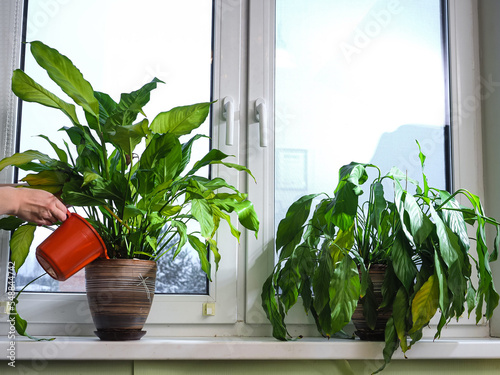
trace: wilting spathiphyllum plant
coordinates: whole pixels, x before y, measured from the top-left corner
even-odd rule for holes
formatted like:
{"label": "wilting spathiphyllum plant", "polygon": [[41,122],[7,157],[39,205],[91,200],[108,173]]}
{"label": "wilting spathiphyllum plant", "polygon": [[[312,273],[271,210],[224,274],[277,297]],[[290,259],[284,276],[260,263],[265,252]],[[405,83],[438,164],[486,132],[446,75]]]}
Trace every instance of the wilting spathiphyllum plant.
{"label": "wilting spathiphyllum plant", "polygon": [[[272,325],[274,337],[284,341],[290,337],[286,329],[285,318],[290,308],[297,303],[299,295],[306,312],[312,315],[321,334],[329,337],[342,330],[350,321],[357,306],[362,309],[367,325],[374,330],[380,312],[389,310],[389,315],[385,330],[384,367],[388,362],[399,345],[404,353],[422,337],[422,330],[436,314],[441,315],[435,336],[439,338],[442,328],[452,319],[458,319],[466,312],[470,315],[474,310],[477,323],[484,316],[489,319],[498,303],[499,295],[495,289],[489,264],[497,259],[499,240],[499,222],[485,214],[479,198],[467,190],[460,189],[452,193],[429,186],[426,176],[423,172],[423,187],[395,167],[384,176],[374,164],[352,163],[340,168],[339,181],[332,198],[324,193],[303,196],[291,205],[285,217],[279,224],[276,241],[278,262],[263,286],[262,295],[263,306]],[[380,303],[376,298],[370,270],[381,263],[385,268],[385,278],[381,287]],[[496,229],[493,251],[489,250],[486,240],[485,228],[488,223]],[[365,201],[360,201],[363,186],[367,183],[368,194]],[[468,227],[475,231],[474,247],[469,238]],[[313,200],[322,195],[321,199],[310,216]],[[457,202],[460,195],[470,204],[466,207]],[[367,170],[375,170],[375,177],[370,181]],[[384,187],[386,180],[393,187],[389,193]],[[420,158],[423,170],[425,157],[420,150]],[[477,272],[477,280],[471,276],[473,266]]]}

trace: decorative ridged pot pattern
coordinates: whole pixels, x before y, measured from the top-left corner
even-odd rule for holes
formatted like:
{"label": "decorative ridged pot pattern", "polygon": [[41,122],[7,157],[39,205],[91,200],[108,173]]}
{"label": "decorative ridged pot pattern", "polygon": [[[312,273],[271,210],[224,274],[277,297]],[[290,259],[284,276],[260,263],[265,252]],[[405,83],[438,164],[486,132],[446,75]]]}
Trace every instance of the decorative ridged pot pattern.
{"label": "decorative ridged pot pattern", "polygon": [[155,291],[156,269],[156,262],[147,260],[129,259],[97,259],[86,267],[86,287],[89,306],[96,329],[95,334],[102,340],[109,341],[138,340],[147,332],[142,329],[149,314]]}
{"label": "decorative ridged pot pattern", "polygon": [[[356,329],[355,333],[361,340],[372,341],[385,341],[385,330],[386,324],[392,313],[392,309],[390,308],[378,309],[377,321],[374,330],[371,329],[366,322],[363,312],[362,298],[356,308],[352,317],[352,321]],[[378,307],[382,302],[383,298],[381,290],[387,266],[383,264],[373,264],[370,268],[369,275],[373,284],[375,299]]]}

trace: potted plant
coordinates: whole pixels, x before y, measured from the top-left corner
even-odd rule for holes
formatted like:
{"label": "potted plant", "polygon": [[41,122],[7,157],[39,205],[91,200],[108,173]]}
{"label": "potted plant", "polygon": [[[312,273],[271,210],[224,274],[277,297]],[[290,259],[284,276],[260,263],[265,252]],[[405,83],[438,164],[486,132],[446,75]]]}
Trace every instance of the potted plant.
{"label": "potted plant", "polygon": [[[356,310],[363,315],[370,330],[374,330],[382,315],[388,319],[382,323],[385,362],[381,369],[388,363],[399,345],[404,353],[422,337],[422,330],[436,314],[440,315],[435,337],[439,337],[442,329],[451,319],[475,312],[477,322],[484,316],[489,319],[498,303],[499,297],[494,287],[489,263],[497,259],[499,222],[485,215],[479,197],[462,188],[452,193],[429,186],[424,172],[422,187],[395,167],[384,176],[376,165],[353,163],[340,168],[338,184],[332,198],[327,195],[317,203],[310,218],[310,211],[314,199],[323,195],[315,194],[303,196],[291,205],[285,217],[278,226],[276,241],[277,263],[262,288],[262,304],[273,329],[273,336],[281,340],[288,340],[285,318],[290,308],[301,298],[305,311],[311,314],[320,333],[327,338],[341,331],[351,320]],[[492,252],[488,249],[485,232],[486,224],[491,224],[497,231]],[[467,227],[476,229],[475,244],[476,252],[472,249]],[[383,276],[381,285],[374,286],[373,269]],[[467,207],[458,203],[459,195],[471,204]],[[470,276],[473,266],[477,271],[477,281]],[[366,199],[362,199],[364,183],[368,185]],[[420,150],[419,154],[423,171],[425,157]],[[370,179],[367,172],[370,168],[376,174]],[[373,339],[369,332],[362,338]],[[386,181],[392,187],[388,193]],[[377,289],[381,292],[377,300]]]}
{"label": "potted plant", "polygon": [[[48,74],[52,81],[82,109],[86,122],[77,116],[75,105],[64,101],[37,83],[20,69],[13,72],[12,83],[13,92],[24,101],[34,102],[60,110],[69,118],[70,125],[61,129],[68,136],[62,147],[53,143],[47,135],[40,135],[52,145],[56,156],[52,157],[35,150],[30,150],[15,154],[0,161],[0,171],[9,165],[31,172],[21,180],[30,188],[43,189],[53,193],[69,206],[80,207],[85,211],[87,219],[103,240],[110,260],[102,260],[89,272],[95,277],[95,267],[103,268],[103,273],[109,273],[108,264],[124,263],[126,268],[132,264],[149,262],[147,274],[138,273],[135,277],[153,277],[156,261],[170,251],[177,255],[187,243],[198,253],[203,271],[210,277],[209,250],[217,266],[220,259],[215,234],[221,221],[227,222],[233,236],[239,239],[240,232],[233,223],[232,212],[241,225],[257,234],[259,223],[252,204],[244,194],[221,178],[208,179],[195,174],[202,168],[216,163],[251,174],[247,168],[225,161],[229,156],[214,148],[191,166],[190,159],[195,142],[205,136],[198,134],[181,143],[181,137],[189,134],[203,123],[208,115],[211,103],[201,103],[174,108],[158,114],[150,121],[142,109],[149,100],[150,94],[162,81],[155,79],[133,92],[122,94],[118,103],[105,93],[96,91],[67,57],[39,41],[30,42],[30,50],[36,61]],[[36,226],[13,217],[0,220],[0,228],[13,231],[11,242],[11,259],[15,261],[16,271],[21,267],[28,253]],[[150,303],[154,294],[154,284],[143,285]],[[142,142],[145,148],[141,155],[135,154],[135,148]],[[188,229],[188,223],[198,223],[195,229]],[[25,326],[18,324],[21,334],[25,334]],[[132,274],[128,267],[123,273]]]}

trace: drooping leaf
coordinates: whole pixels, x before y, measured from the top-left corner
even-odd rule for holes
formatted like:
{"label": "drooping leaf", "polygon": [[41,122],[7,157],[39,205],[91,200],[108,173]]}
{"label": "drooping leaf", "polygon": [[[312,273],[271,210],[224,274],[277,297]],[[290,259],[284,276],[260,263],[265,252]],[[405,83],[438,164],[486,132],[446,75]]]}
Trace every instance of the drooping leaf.
{"label": "drooping leaf", "polygon": [[263,285],[261,296],[262,301],[262,305],[268,319],[272,325],[272,333],[275,338],[282,341],[285,341],[287,336],[287,332],[284,321],[284,314],[281,313],[276,300],[276,291],[273,282],[273,275],[270,275],[266,280]]}
{"label": "drooping leaf", "polygon": [[235,212],[237,213],[239,222],[246,228],[255,232],[255,236],[257,239],[259,228],[259,220],[257,214],[255,210],[252,202],[248,200],[234,204]]}
{"label": "drooping leaf", "polygon": [[292,262],[286,262],[284,267],[281,269],[278,280],[278,284],[277,284],[281,291],[280,299],[283,304],[286,314],[289,310],[297,301],[298,295],[298,287],[300,282],[300,278],[296,268],[292,266]]}
{"label": "drooping leaf", "polygon": [[33,241],[34,237],[34,232],[36,229],[36,225],[28,223],[17,228],[12,235],[10,241],[11,256],[10,260],[14,263],[16,274],[19,269],[24,263],[28,255],[30,247]]}
{"label": "drooping leaf", "polygon": [[407,322],[406,322],[409,305],[408,304],[408,295],[405,289],[402,286],[398,291],[392,308],[393,312],[393,321],[397,336],[400,342],[401,347],[403,352],[407,352],[408,348],[406,337],[407,329]]}
{"label": "drooping leaf", "polygon": [[379,368],[372,374],[376,374],[383,370],[390,362],[394,353],[398,346],[398,339],[394,323],[393,317],[390,317],[386,325],[385,332],[385,345],[383,350],[384,364]]}
{"label": "drooping leaf", "polygon": [[[409,229],[413,239],[415,241],[416,245],[420,245],[424,243],[432,232],[434,228],[433,224],[426,214],[425,215],[415,199],[411,194],[406,194],[404,201],[404,210],[407,212],[410,224],[410,228]],[[394,185],[399,186],[399,182]]]}
{"label": "drooping leaf", "polygon": [[[329,312],[330,288],[330,282],[333,276],[334,268],[330,253],[326,247],[320,253],[319,265],[315,269],[313,276],[313,287],[314,299],[313,306],[319,316],[327,306]],[[331,321],[330,313],[327,320]]]}
{"label": "drooping leaf", "polygon": [[284,219],[281,220],[278,226],[276,238],[276,251],[279,251],[286,246],[288,250],[282,251],[281,259],[287,257],[299,242],[303,231],[303,226],[309,216],[312,202],[318,195],[316,194],[310,194],[300,198],[291,205],[288,210]]}
{"label": "drooping leaf", "polygon": [[202,199],[193,199],[191,202],[191,212],[196,219],[200,224],[201,231],[201,235],[205,238],[211,238],[215,230],[212,210],[208,202]]}
{"label": "drooping leaf", "polygon": [[16,153],[9,157],[4,158],[0,162],[0,171],[4,169],[5,167],[10,166],[20,166],[28,163],[34,160],[38,160],[42,163],[46,163],[53,160],[49,156],[38,151],[32,150],[28,150],[20,153]]}
{"label": "drooping leaf", "polygon": [[435,271],[439,288],[439,308],[443,311],[447,311],[449,303],[448,290],[448,285],[447,276],[445,272],[441,263],[442,262],[439,256],[439,252],[434,252],[434,261]]}
{"label": "drooping leaf", "polygon": [[196,236],[192,235],[188,235],[188,242],[198,254],[202,269],[205,273],[211,282],[211,268],[210,263],[208,259],[208,253],[206,244],[200,241]]}
{"label": "drooping leaf", "polygon": [[413,325],[409,333],[414,332],[420,329],[429,322],[432,317],[436,314],[437,309],[439,306],[439,287],[438,282],[434,275],[431,275],[414,296],[411,307]]}
{"label": "drooping leaf", "polygon": [[332,327],[332,332],[339,332],[343,327],[349,323],[358,303],[360,292],[360,280],[356,264],[349,256],[345,256],[336,266],[330,282],[329,293],[330,300],[329,305],[331,311]]}
{"label": "drooping leaf", "polygon": [[410,292],[413,281],[417,273],[417,268],[412,260],[411,247],[408,243],[406,237],[401,233],[403,232],[398,232],[395,239],[391,252],[393,263],[394,272],[407,291]]}

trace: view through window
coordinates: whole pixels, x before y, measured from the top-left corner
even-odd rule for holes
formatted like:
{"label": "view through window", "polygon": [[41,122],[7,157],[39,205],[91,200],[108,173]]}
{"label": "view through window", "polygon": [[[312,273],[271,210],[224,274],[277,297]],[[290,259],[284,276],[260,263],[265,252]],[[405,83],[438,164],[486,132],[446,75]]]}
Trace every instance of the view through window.
{"label": "view through window", "polygon": [[277,0],[276,25],[275,175],[276,179],[275,197],[276,201],[275,220],[277,225],[292,202],[305,194],[325,192],[331,196],[336,185],[340,167],[353,161],[378,165],[385,175],[393,165],[412,176],[422,176],[416,139],[427,157],[425,174],[434,186],[446,188],[450,182],[448,121],[449,115],[447,77],[448,73],[444,2],[437,0],[408,1],[388,0],[312,0]]}

